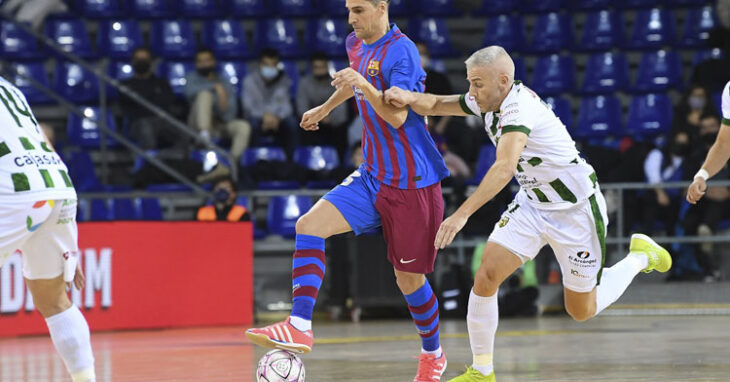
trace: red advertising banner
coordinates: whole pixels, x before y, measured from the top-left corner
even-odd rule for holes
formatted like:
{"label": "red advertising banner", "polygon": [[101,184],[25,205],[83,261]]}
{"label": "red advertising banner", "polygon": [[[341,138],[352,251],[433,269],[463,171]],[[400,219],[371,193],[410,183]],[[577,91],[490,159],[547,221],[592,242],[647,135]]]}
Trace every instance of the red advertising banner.
{"label": "red advertising banner", "polygon": [[[79,242],[81,254],[81,264],[86,276],[86,287],[83,291],[72,290],[71,295],[72,301],[81,308],[92,330],[138,329],[220,325],[248,325],[253,320],[253,237],[251,223],[204,222],[112,222],[108,223],[79,223]],[[0,270],[0,337],[48,333],[43,317],[34,309],[32,299],[23,282],[21,254],[17,253],[12,255]]]}

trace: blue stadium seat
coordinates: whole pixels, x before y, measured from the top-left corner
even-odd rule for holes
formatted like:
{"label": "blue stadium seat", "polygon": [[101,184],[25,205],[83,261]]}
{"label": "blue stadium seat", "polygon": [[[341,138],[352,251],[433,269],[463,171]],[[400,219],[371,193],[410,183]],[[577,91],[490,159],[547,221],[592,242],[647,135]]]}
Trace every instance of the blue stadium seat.
{"label": "blue stadium seat", "polygon": [[215,54],[216,58],[221,59],[238,59],[253,58],[255,54],[250,48],[247,42],[245,33],[240,23],[236,20],[224,19],[226,20],[210,20],[206,22],[203,29],[202,40],[203,44],[211,49]]}
{"label": "blue stadium seat", "polygon": [[526,65],[523,59],[518,57],[513,57],[513,61],[515,66],[515,74],[514,76],[515,80],[520,80],[524,82],[527,81],[527,72]]}
{"label": "blue stadium seat", "polygon": [[682,69],[680,56],[675,52],[661,50],[656,52],[648,52],[643,54],[638,69],[636,82],[633,87],[633,91],[644,92],[654,92],[665,91],[671,88],[676,88],[681,86],[682,80]]}
{"label": "blue stadium seat", "polygon": [[47,88],[49,87],[49,77],[45,69],[44,62],[25,62],[19,61],[11,64],[13,72],[18,74],[7,79],[11,82],[24,94],[31,106],[38,104],[47,104],[52,102],[51,98],[41,91],[32,85],[31,81],[21,76],[29,77]]}
{"label": "blue stadium seat", "polygon": [[592,138],[604,138],[608,136],[620,136],[622,133],[622,126],[621,117],[622,113],[620,101],[614,95],[587,97],[582,99],[579,112],[578,121],[574,136],[581,139]]}
{"label": "blue stadium seat", "polygon": [[0,24],[0,52],[5,59],[33,59],[46,58],[44,52],[39,46],[35,38],[30,34],[22,30],[15,22],[2,21]]}
{"label": "blue stadium seat", "polygon": [[337,19],[320,19],[318,20],[311,20],[307,29],[309,36],[309,42],[308,46],[315,51],[320,51],[328,55],[333,57],[346,55],[345,39],[349,31],[343,20]]}
{"label": "blue stadium seat", "polygon": [[142,218],[138,200],[126,198],[116,198],[108,200],[115,220],[122,221],[130,221],[141,220]]}
{"label": "blue stadium seat", "polygon": [[333,170],[339,166],[339,158],[336,148],[329,146],[306,146],[297,148],[294,154],[294,162],[301,166],[310,170],[318,171],[325,170]]}
{"label": "blue stadium seat", "polygon": [[284,162],[287,160],[285,151],[279,147],[249,147],[245,152],[241,159],[241,165],[244,167],[248,167],[252,166],[259,161],[275,161]]}
{"label": "blue stadium seat", "polygon": [[315,5],[313,0],[273,0],[273,5],[278,14],[285,17],[305,17],[312,16],[316,11]]}
{"label": "blue stadium seat", "polygon": [[509,52],[521,51],[525,45],[525,30],[523,20],[519,15],[496,15],[488,18],[486,24],[483,42],[483,46],[500,45]]}
{"label": "blue stadium seat", "polygon": [[229,12],[233,14],[233,16],[239,17],[254,18],[270,15],[270,11],[268,7],[269,3],[265,0],[232,0],[229,4],[230,7]]}
{"label": "blue stadium seat", "polygon": [[284,70],[289,78],[291,79],[292,83],[290,90],[293,95],[297,94],[299,79],[300,81],[300,75],[297,63],[296,61],[286,60],[282,62]]}
{"label": "blue stadium seat", "polygon": [[138,18],[146,19],[151,18],[161,18],[173,16],[173,8],[168,0],[132,0],[131,3],[133,13]]}
{"label": "blue stadium seat", "polygon": [[420,11],[424,16],[442,17],[457,16],[462,14],[463,12],[454,5],[454,0],[421,0],[417,2],[410,2],[414,12]]}
{"label": "blue stadium seat", "polygon": [[346,0],[319,0],[319,6],[320,12],[325,15],[332,17],[342,17],[348,15],[348,10],[346,7]]}
{"label": "blue stadium seat", "polygon": [[256,38],[258,48],[273,48],[277,50],[283,58],[296,58],[302,56],[302,51],[299,45],[297,34],[293,21],[289,19],[274,18],[261,21],[258,24]]}
{"label": "blue stadium seat", "polygon": [[46,21],[46,35],[64,50],[65,52],[74,54],[85,58],[94,57],[91,47],[90,39],[85,24],[81,19],[57,19]]}
{"label": "blue stadium seat", "polygon": [[673,43],[675,38],[675,25],[676,21],[673,13],[671,10],[659,8],[652,8],[638,11],[631,36],[626,47],[634,49],[658,49],[665,45],[669,45]]}
{"label": "blue stadium seat", "polygon": [[531,41],[529,46],[529,50],[534,53],[550,53],[557,52],[564,49],[570,49],[573,44],[573,28],[570,17],[564,13],[551,12],[539,15],[536,21]]}
{"label": "blue stadium seat", "polygon": [[533,80],[530,87],[542,96],[548,96],[573,91],[575,84],[575,64],[572,56],[555,54],[538,58],[535,66]]}
{"label": "blue stadium seat", "polygon": [[709,3],[713,3],[713,1],[711,0],[667,0],[665,3],[670,6],[676,7],[691,6],[697,6],[704,5]]}
{"label": "blue stadium seat", "polygon": [[142,220],[153,221],[159,221],[163,220],[163,216],[162,209],[158,198],[143,198],[140,200],[140,204],[141,216]]}
{"label": "blue stadium seat", "polygon": [[574,7],[580,10],[591,10],[604,9],[609,8],[611,4],[611,0],[574,0]]}
{"label": "blue stadium seat", "polygon": [[[101,141],[101,131],[96,122],[100,116],[100,112],[98,107],[82,107],[85,116],[83,119],[74,113],[69,113],[67,121],[67,132],[69,143],[88,148],[99,148]],[[116,130],[113,115],[108,109],[106,115],[106,121],[107,127],[111,130]],[[106,135],[108,147],[113,147],[117,146],[117,142],[112,139],[109,135]]]}
{"label": "blue stadium seat", "polygon": [[519,5],[520,9],[529,12],[541,13],[558,11],[566,5],[567,0],[522,0]]}
{"label": "blue stadium seat", "polygon": [[293,238],[296,233],[295,228],[298,218],[308,212],[312,205],[311,197],[307,196],[298,196],[293,195],[289,196],[273,196],[269,202],[268,215],[267,220],[269,233],[283,236],[286,238]]}
{"label": "blue stadium seat", "polygon": [[621,53],[608,52],[591,55],[588,60],[586,65],[584,81],[581,90],[585,94],[605,94],[628,89],[629,80],[628,73],[628,64],[625,55]]}
{"label": "blue stadium seat", "polygon": [[151,47],[154,52],[164,58],[173,59],[189,58],[194,56],[197,48],[196,43],[190,23],[185,20],[158,20],[153,25],[151,39]]}
{"label": "blue stadium seat", "polygon": [[143,45],[143,41],[141,31],[136,20],[108,20],[100,23],[98,32],[97,45],[100,54],[106,57],[114,59],[128,59],[136,48]]}
{"label": "blue stadium seat", "polygon": [[88,151],[80,150],[74,152],[67,156],[65,163],[67,164],[69,172],[68,173],[72,180],[75,189],[80,192],[92,191],[99,190],[102,186],[95,172],[94,164]]}
{"label": "blue stadium seat", "polygon": [[[110,61],[107,70],[107,74],[108,76],[117,80],[122,81],[130,78],[134,75],[132,67],[130,63],[126,61]],[[111,99],[115,99],[118,97],[118,93],[117,89],[107,84],[107,96]]]}
{"label": "blue stadium seat", "polygon": [[648,137],[669,132],[672,120],[673,110],[672,102],[668,95],[660,93],[655,94],[647,94],[635,96],[631,101],[628,113],[626,128],[627,133],[635,137]]}
{"label": "blue stadium seat", "polygon": [[573,128],[573,121],[572,112],[571,108],[570,101],[564,98],[556,97],[547,97],[543,99],[551,108],[556,115],[563,123],[570,132]]}
{"label": "blue stadium seat", "polygon": [[473,11],[473,15],[495,15],[508,14],[515,10],[519,3],[513,0],[483,0],[481,7]]}
{"label": "blue stadium seat", "polygon": [[389,15],[393,17],[398,17],[413,16],[407,0],[390,0],[389,9]]}
{"label": "blue stadium seat", "polygon": [[583,30],[583,34],[580,40],[579,49],[590,51],[605,51],[610,50],[614,47],[624,44],[624,34],[623,29],[624,21],[621,13],[608,10],[602,10],[587,14]]}
{"label": "blue stadium seat", "polygon": [[79,12],[88,18],[108,18],[124,16],[127,10],[125,6],[126,2],[118,0],[75,0],[75,7],[77,12]]}
{"label": "blue stadium seat", "polygon": [[75,63],[59,61],[56,65],[53,80],[53,89],[68,101],[79,103],[98,103],[99,87],[98,79],[94,74]]}
{"label": "blue stadium seat", "polygon": [[685,28],[684,33],[680,41],[680,46],[689,47],[704,46],[709,37],[710,31],[719,26],[713,5],[707,5],[703,7],[690,9],[687,13],[687,17],[685,20]]}
{"label": "blue stadium seat", "polygon": [[468,183],[471,185],[475,185],[479,184],[490,168],[496,160],[496,147],[490,143],[481,147],[477,160],[475,171],[472,179]]}
{"label": "blue stadium seat", "polygon": [[243,79],[246,75],[246,66],[245,62],[241,61],[221,61],[218,63],[219,67],[219,72],[222,78],[227,81],[232,85],[236,92],[237,96],[241,97],[242,93]]}
{"label": "blue stadium seat", "polygon": [[114,221],[114,212],[110,206],[110,202],[106,199],[93,199],[89,202],[90,206],[90,221]]}
{"label": "blue stadium seat", "polygon": [[656,6],[660,4],[660,0],[617,0],[613,2],[616,7],[621,8],[627,9],[634,8],[647,8]]}
{"label": "blue stadium seat", "polygon": [[229,167],[230,167],[230,163],[227,158],[211,150],[201,149],[197,150],[190,150],[190,159],[191,159],[203,165],[203,169],[207,172],[213,169],[218,163],[222,163]]}
{"label": "blue stadium seat", "polygon": [[194,64],[191,62],[172,62],[168,61],[159,65],[160,76],[167,78],[174,93],[179,96],[182,96],[184,92],[184,88],[186,84],[186,77],[187,73],[194,70]]}
{"label": "blue stadium seat", "polygon": [[221,1],[217,0],[178,0],[180,4],[182,15],[188,18],[195,18],[216,17],[221,15]]}
{"label": "blue stadium seat", "polygon": [[718,48],[713,48],[715,49],[697,51],[693,59],[693,67],[705,61],[712,59],[720,59],[724,58],[724,52]]}
{"label": "blue stadium seat", "polygon": [[423,42],[428,46],[430,55],[434,57],[454,56],[456,53],[451,42],[449,30],[444,19],[436,18],[427,18],[421,20],[413,19],[409,22],[408,29],[410,35]]}

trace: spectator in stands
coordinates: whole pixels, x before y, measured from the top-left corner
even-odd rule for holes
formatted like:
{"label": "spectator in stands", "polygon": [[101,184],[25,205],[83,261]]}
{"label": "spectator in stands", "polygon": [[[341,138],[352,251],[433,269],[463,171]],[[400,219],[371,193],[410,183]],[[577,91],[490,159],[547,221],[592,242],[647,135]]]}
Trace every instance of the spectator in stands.
{"label": "spectator in stands", "polygon": [[[305,77],[300,81],[296,98],[297,110],[300,118],[307,111],[324,103],[334,92],[335,88],[331,86],[331,78],[328,66],[328,57],[323,53],[319,52],[312,55],[311,60],[311,74]],[[336,147],[341,158],[345,153],[347,146],[348,103],[343,103],[335,108],[326,118],[319,123],[319,130],[303,134],[302,140],[305,145],[328,145]]]}
{"label": "spectator in stands", "polygon": [[197,216],[197,221],[227,221],[231,222],[250,221],[251,217],[246,207],[237,203],[237,191],[235,183],[231,177],[221,177],[213,182],[213,188],[214,200],[202,206],[198,209]]}
{"label": "spectator in stands", "polygon": [[290,90],[292,82],[283,70],[278,51],[271,49],[264,49],[261,53],[259,61],[259,70],[248,75],[244,80],[243,108],[252,125],[253,133],[253,141],[255,145],[261,145],[263,135],[274,135],[277,144],[282,145],[290,159],[299,143],[299,126],[296,120],[292,103],[292,95]]}
{"label": "spectator in stands", "polygon": [[679,132],[687,132],[692,142],[698,137],[699,133],[700,117],[706,114],[715,114],[716,112],[708,90],[700,85],[696,84],[690,87],[683,97],[680,102],[676,105],[672,122],[671,134],[673,135]]}
{"label": "spectator in stands", "polygon": [[3,3],[0,12],[15,19],[20,22],[29,23],[35,30],[40,30],[46,17],[53,13],[60,13],[68,11],[67,5],[61,0],[9,0]]}
{"label": "spectator in stands", "polygon": [[713,58],[700,63],[694,67],[691,77],[691,83],[697,83],[704,87],[713,93],[722,91],[724,85],[730,78],[730,70],[726,69],[730,66],[730,54],[726,54],[730,51],[730,31],[722,28],[716,28],[709,33],[706,48],[718,48],[725,52],[724,57],[717,59]]}
{"label": "spectator in stands", "polygon": [[237,163],[248,145],[251,133],[251,126],[247,121],[237,118],[238,112],[235,91],[230,83],[222,79],[217,70],[214,54],[209,48],[200,48],[195,55],[196,71],[189,73],[186,77],[185,96],[192,106],[188,118],[188,124],[200,133],[201,137],[206,140],[210,140],[213,135],[218,134],[222,129],[232,139],[231,154]]}
{"label": "spectator in stands", "polygon": [[[710,236],[716,231],[720,221],[730,218],[730,189],[726,187],[715,187],[707,187],[705,196],[701,202],[689,209],[683,223],[686,233],[690,235]],[[698,143],[692,145],[693,150],[687,164],[686,180],[691,180],[694,174],[693,170],[701,167],[710,148],[715,141],[720,130],[720,118],[714,114],[704,114],[700,119],[699,138]],[[705,274],[705,278],[709,281],[719,276],[718,266],[712,243],[706,243],[696,246],[695,255]],[[712,178],[718,180],[730,180],[730,170],[727,166]]]}
{"label": "spectator in stands", "polygon": [[[122,93],[119,100],[122,115],[130,127],[130,133],[133,139],[145,150],[159,149],[162,141],[180,148],[186,145],[187,141],[180,138],[179,132],[171,125],[134,99],[129,97]],[[138,48],[133,51],[131,62],[133,70],[133,76],[121,83],[137,94],[146,101],[151,103],[175,117],[180,117],[176,103],[176,98],[167,80],[155,75],[152,70],[153,57],[151,51],[147,48]]]}
{"label": "spectator in stands", "polygon": [[[644,162],[644,169],[646,181],[651,185],[669,182],[681,181],[683,173],[683,164],[689,153],[690,145],[690,140],[687,132],[680,131],[671,137],[670,141],[663,149],[655,148],[649,152]],[[656,188],[652,190],[647,190],[643,195],[643,226],[642,231],[649,235],[653,234],[656,220],[666,223],[666,231],[672,235],[678,218],[679,206],[681,199],[680,189]]]}

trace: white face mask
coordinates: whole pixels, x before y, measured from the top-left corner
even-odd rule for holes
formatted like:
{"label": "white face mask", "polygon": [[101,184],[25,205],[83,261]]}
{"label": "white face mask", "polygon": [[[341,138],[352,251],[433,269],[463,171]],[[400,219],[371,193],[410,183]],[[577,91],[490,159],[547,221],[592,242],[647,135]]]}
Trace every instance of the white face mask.
{"label": "white face mask", "polygon": [[421,57],[421,63],[423,68],[426,69],[430,67],[430,58],[426,56],[422,56],[424,57]]}
{"label": "white face mask", "polygon": [[260,70],[261,74],[265,80],[270,80],[276,77],[279,73],[279,69],[275,67],[267,66],[262,66]]}

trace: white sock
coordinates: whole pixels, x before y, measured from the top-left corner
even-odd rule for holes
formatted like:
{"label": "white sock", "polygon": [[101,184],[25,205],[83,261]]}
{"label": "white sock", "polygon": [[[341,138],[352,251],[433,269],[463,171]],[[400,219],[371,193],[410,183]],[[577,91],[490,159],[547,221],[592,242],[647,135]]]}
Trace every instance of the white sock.
{"label": "white sock", "polygon": [[498,302],[497,293],[489,297],[484,297],[476,295],[472,289],[470,294],[468,306],[467,323],[471,348],[473,355],[473,367],[481,373],[486,376],[493,372],[492,353],[493,355],[495,337],[498,324]]}
{"label": "white sock", "polygon": [[431,354],[435,355],[436,358],[440,358],[442,356],[443,352],[442,353],[442,349],[439,345],[439,347],[437,350],[431,351],[426,351],[426,350],[422,348],[421,351],[422,354]]}
{"label": "white sock", "polygon": [[90,342],[90,333],[88,325],[82,314],[76,306],[72,306],[71,308],[45,319],[49,329],[51,338],[68,371],[71,375],[73,382],[84,382],[95,381],[94,359]]}
{"label": "white sock", "polygon": [[629,253],[624,259],[609,268],[605,268],[602,273],[601,282],[596,289],[596,315],[597,315],[621,296],[628,287],[636,275],[648,266],[648,256],[643,253]]}
{"label": "white sock", "polygon": [[311,330],[312,326],[312,324],[311,320],[307,320],[303,318],[296,316],[290,316],[290,323],[297,329],[301,331],[306,331]]}

